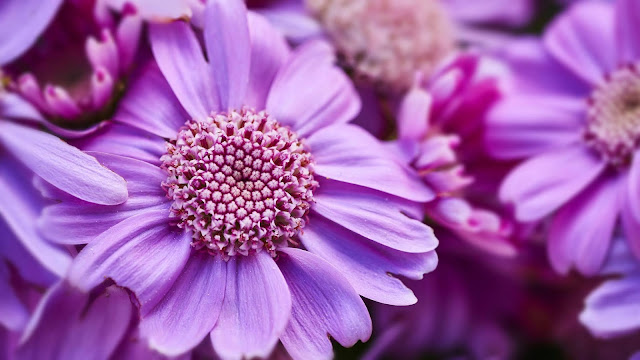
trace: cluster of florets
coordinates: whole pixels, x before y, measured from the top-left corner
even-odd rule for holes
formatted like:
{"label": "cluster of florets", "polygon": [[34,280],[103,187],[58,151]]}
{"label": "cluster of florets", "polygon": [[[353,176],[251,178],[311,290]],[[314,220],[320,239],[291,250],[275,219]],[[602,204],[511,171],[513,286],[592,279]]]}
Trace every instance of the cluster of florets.
{"label": "cluster of florets", "polygon": [[628,165],[640,141],[640,73],[635,65],[631,65],[620,68],[608,76],[605,83],[594,90],[588,100],[589,105],[587,114],[588,124],[585,133],[585,138],[588,144],[595,149],[610,163],[615,166]]}
{"label": "cluster of florets", "polygon": [[163,186],[172,202],[171,212],[179,227],[193,231],[192,247],[207,251],[213,255],[220,254],[226,259],[237,254],[245,255],[265,249],[275,256],[275,249],[295,243],[295,237],[305,225],[305,219],[313,201],[313,193],[319,184],[314,180],[313,159],[307,149],[295,133],[281,125],[264,111],[258,112],[245,108],[240,111],[213,114],[203,120],[189,120],[179,132],[176,139],[167,143],[168,153],[162,157],[163,167],[169,175]]}

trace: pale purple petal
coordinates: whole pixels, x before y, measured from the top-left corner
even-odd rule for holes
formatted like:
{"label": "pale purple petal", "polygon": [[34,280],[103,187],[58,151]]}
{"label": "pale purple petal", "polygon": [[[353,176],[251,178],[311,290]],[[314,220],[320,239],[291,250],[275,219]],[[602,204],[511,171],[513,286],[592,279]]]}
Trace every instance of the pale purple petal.
{"label": "pale purple petal", "polygon": [[[62,2],[62,0],[3,0],[0,4],[0,67],[10,62],[18,57],[34,44],[38,37],[44,30],[53,18]],[[28,20],[28,24],[24,23]]]}
{"label": "pale purple petal", "polygon": [[355,89],[342,70],[333,65],[334,59],[332,48],[324,41],[311,41],[299,47],[277,74],[267,100],[267,111],[277,119],[280,123],[291,126],[300,136],[306,136],[324,127],[334,124],[346,123],[354,119],[360,110],[361,104]]}
{"label": "pale purple petal", "polygon": [[404,285],[401,281],[389,274],[399,275],[413,279],[421,279],[423,275],[435,269],[438,261],[435,251],[417,254],[406,253],[377,244],[322,217],[311,214],[309,222],[301,239],[306,249],[319,256],[340,270],[360,295],[381,303],[395,305],[413,305],[417,300],[412,291]]}
{"label": "pale purple petal", "polygon": [[190,252],[191,233],[180,232],[169,226],[168,210],[161,211],[149,211],[123,221],[103,233],[86,246],[75,259],[69,271],[68,279],[75,286],[87,292],[107,278],[111,278],[119,285],[131,289],[136,295],[141,305],[141,311],[144,313],[162,299],[177,277],[188,259]]}
{"label": "pale purple petal", "polygon": [[603,264],[609,249],[616,221],[620,212],[620,206],[618,198],[621,182],[619,177],[608,175],[597,181],[586,189],[567,204],[563,206],[554,217],[551,227],[548,242],[549,257],[552,265],[557,272],[566,274],[573,264],[582,273],[586,275],[594,275],[598,273]]}
{"label": "pale purple petal", "polygon": [[419,141],[423,139],[426,134],[429,127],[429,118],[432,102],[432,96],[425,90],[420,87],[413,87],[407,94],[403,100],[398,115],[398,135],[399,139],[406,139]]}
{"label": "pale purple petal", "polygon": [[534,12],[533,4],[533,0],[491,0],[477,1],[455,0],[443,0],[442,3],[446,8],[449,14],[458,21],[479,24],[502,24],[515,26],[524,24],[530,19]]}
{"label": "pale purple petal", "polygon": [[204,36],[210,68],[215,84],[221,110],[238,109],[243,106],[249,80],[249,70],[251,62],[251,44],[247,19],[247,11],[244,1],[209,0],[205,12]]}
{"label": "pale purple petal", "polygon": [[254,10],[266,17],[273,26],[277,27],[288,39],[294,43],[299,44],[314,37],[321,35],[323,31],[321,25],[305,11],[304,6],[298,6],[298,8],[271,6],[263,9],[261,8]]}
{"label": "pale purple petal", "polygon": [[170,204],[165,192],[161,187],[161,183],[166,180],[167,175],[165,171],[153,165],[139,160],[103,153],[90,153],[103,165],[120,175],[126,180],[129,197],[125,203],[115,206],[108,206],[75,202],[66,200],[60,203],[47,206],[38,220],[38,225],[44,237],[52,241],[63,244],[83,244],[88,243],[104,231],[126,219],[150,211],[165,209],[168,215]]}
{"label": "pale purple petal", "polygon": [[7,265],[2,261],[0,261],[0,294],[3,294],[0,297],[0,325],[1,325],[13,331],[21,331],[27,323],[29,317],[29,313],[25,306],[19,299],[10,282],[10,271]]}
{"label": "pale purple petal", "polygon": [[64,282],[60,282],[49,290],[39,304],[23,336],[17,355],[17,359],[40,359],[44,358],[78,360],[87,359],[88,353],[93,360],[110,359],[113,353],[132,321],[133,306],[126,291],[114,286],[108,288],[99,294],[96,299],[90,299],[89,294],[83,293]]}
{"label": "pale purple petal", "polygon": [[146,131],[165,138],[174,138],[180,128],[189,119],[189,115],[184,110],[157,66],[153,61],[143,67],[139,74],[134,78],[125,96],[120,102],[116,113],[112,119]]}
{"label": "pale purple petal", "polygon": [[328,127],[317,132],[307,139],[307,143],[310,147],[316,163],[316,172],[327,178],[363,186],[415,201],[420,203],[434,199],[434,194],[413,171],[409,170],[402,165],[398,159],[393,158],[381,144],[371,135],[357,126],[351,125],[340,125]]}
{"label": "pale purple petal", "polygon": [[618,0],[615,5],[615,35],[617,50],[617,58],[620,63],[633,63],[640,59],[640,43],[637,36],[638,32],[638,24],[640,24],[640,3],[636,0]]}
{"label": "pale purple petal", "polygon": [[571,8],[551,25],[545,33],[544,42],[547,48],[556,59],[578,76],[593,85],[597,85],[603,80],[605,75],[616,68],[616,56],[614,36],[614,18],[613,7],[609,4],[596,1],[594,2],[583,2]]}
{"label": "pale purple petal", "polygon": [[637,316],[640,311],[640,275],[634,274],[623,278],[607,281],[588,296],[585,302],[585,308],[580,315],[580,320],[595,336],[608,338],[614,337],[637,331],[640,327],[640,317]]}
{"label": "pale purple petal", "polygon": [[85,154],[52,135],[2,120],[0,124],[0,141],[4,146],[10,152],[25,165],[43,179],[62,190],[85,201],[106,205],[114,205],[122,203],[127,199],[126,183],[121,177],[102,166],[93,158]]}
{"label": "pale purple petal", "polygon": [[332,345],[327,335],[332,337],[343,346],[351,347],[359,340],[364,342],[368,340],[371,334],[372,328],[371,320],[367,309],[362,300],[347,280],[343,277],[339,271],[318,257],[303,250],[291,248],[281,249],[282,254],[277,262],[287,282],[292,298],[292,307],[291,318],[282,336],[281,340],[287,351],[294,359],[331,359],[333,355]]}
{"label": "pale purple petal", "polygon": [[[1,224],[0,229],[10,231],[16,238],[12,240],[11,235],[4,235],[2,239],[2,250],[9,252],[6,256],[17,261],[15,265],[19,267],[19,271],[25,275],[25,271],[29,274],[34,275],[27,266],[31,263],[30,259],[32,255],[38,263],[52,273],[63,277],[71,262],[71,257],[67,251],[46,241],[38,232],[35,221],[42,210],[43,200],[36,189],[32,186],[31,181],[32,176],[15,160],[8,156],[0,154],[0,192],[2,196],[0,203]],[[21,250],[25,250],[26,259],[15,258]],[[8,243],[16,240],[20,242],[21,248],[16,244]]]}
{"label": "pale purple petal", "polygon": [[553,96],[513,96],[495,105],[488,117],[485,139],[486,145],[492,156],[502,159],[509,159],[533,156],[582,140],[582,131],[586,116],[584,99]]}
{"label": "pale purple petal", "polygon": [[506,178],[500,188],[500,197],[502,201],[514,204],[517,219],[524,222],[538,220],[552,212],[564,204],[588,185],[605,169],[606,163],[588,149],[581,146],[571,146],[545,153],[527,160],[514,169]]}
{"label": "pale purple petal", "polygon": [[148,339],[150,347],[163,354],[174,356],[184,353],[198,345],[213,328],[218,318],[224,297],[227,265],[220,257],[213,257],[208,254],[193,252],[190,257],[182,272],[162,300],[151,310],[142,316],[140,327],[141,336]]}
{"label": "pale purple petal", "polygon": [[285,328],[290,316],[292,304],[291,295],[284,278],[274,261],[265,250],[254,255],[245,257],[232,257],[227,264],[227,277],[224,301],[218,321],[211,334],[212,343],[215,350],[221,358],[242,358],[267,357],[271,352]]}
{"label": "pale purple petal", "polygon": [[45,120],[35,107],[29,102],[16,94],[5,92],[0,94],[0,113],[2,118],[13,119],[19,119],[35,121],[42,123],[46,122]]}
{"label": "pale purple petal", "polygon": [[213,75],[209,66],[204,57],[203,51],[190,25],[180,20],[166,24],[151,24],[149,29],[151,46],[155,58],[163,74],[170,85],[174,93],[184,108],[193,118],[200,119],[206,118],[212,111],[216,111],[220,108],[218,96],[214,83]]}
{"label": "pale purple petal", "polygon": [[264,109],[266,106],[266,101],[272,84],[278,71],[283,65],[290,55],[290,50],[284,38],[274,27],[269,24],[267,20],[253,12],[248,12],[248,23],[251,40],[251,63],[249,75],[249,81],[245,103],[245,105],[253,107],[257,109]]}
{"label": "pale purple petal", "polygon": [[640,199],[640,157],[637,151],[635,156],[634,156],[622,195],[621,221],[624,229],[624,235],[632,252],[640,259],[640,206],[638,203]]}
{"label": "pale purple petal", "polygon": [[409,206],[406,201],[389,195],[361,187],[330,180],[320,182],[320,187],[315,196],[316,204],[312,207],[313,211],[373,241],[397,250],[415,253],[423,253],[433,250],[437,247],[438,242],[431,228],[420,221],[408,217],[404,209]]}
{"label": "pale purple petal", "polygon": [[142,130],[126,125],[110,123],[91,136],[81,140],[73,142],[73,145],[85,151],[92,151],[108,153],[134,158],[154,164],[160,164],[160,157],[166,153],[166,142],[162,138]]}

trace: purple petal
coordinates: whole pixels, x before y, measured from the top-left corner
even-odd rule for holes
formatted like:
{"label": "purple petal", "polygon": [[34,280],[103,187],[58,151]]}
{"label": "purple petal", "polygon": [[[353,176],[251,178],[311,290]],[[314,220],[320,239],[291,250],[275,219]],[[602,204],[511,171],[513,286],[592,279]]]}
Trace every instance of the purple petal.
{"label": "purple petal", "polygon": [[[53,18],[62,3],[62,0],[3,0],[0,4],[0,67],[7,64],[18,57],[34,44],[38,37],[44,30]],[[25,25],[25,19],[28,19],[28,26]]]}
{"label": "purple petal", "polygon": [[593,154],[587,149],[581,146],[570,146],[543,154],[529,159],[514,169],[506,178],[500,188],[500,197],[502,201],[514,204],[518,220],[526,222],[540,219],[564,204],[588,185],[604,170],[606,163]]}
{"label": "purple petal", "polygon": [[481,24],[501,24],[514,26],[523,25],[530,19],[534,12],[533,1],[529,0],[518,1],[508,0],[486,0],[479,2],[470,2],[463,0],[443,0],[442,3],[453,18],[461,22]]}
{"label": "purple petal", "polygon": [[180,128],[190,117],[184,110],[165,79],[156,64],[152,62],[145,66],[133,80],[125,96],[119,104],[118,110],[114,116],[114,120],[133,126],[165,138],[174,138]]}
{"label": "purple petal", "polygon": [[605,2],[581,2],[559,17],[546,31],[544,41],[547,48],[556,59],[578,76],[593,85],[597,85],[605,78],[603,77],[617,66],[615,56],[614,19],[613,6]]}
{"label": "purple petal", "polygon": [[127,199],[126,183],[121,177],[100,165],[96,160],[52,135],[2,120],[0,124],[0,141],[8,151],[39,176],[48,182],[62,190],[85,201],[106,205],[114,205],[122,203]]}
{"label": "purple petal", "polygon": [[322,258],[340,270],[360,295],[381,303],[396,305],[413,305],[417,300],[412,291],[408,288],[398,279],[388,274],[395,274],[414,279],[421,279],[424,274],[434,270],[437,264],[437,256],[434,251],[425,253],[417,254],[406,253],[377,244],[342,227],[322,217],[311,214],[309,222],[301,239],[306,249]]}
{"label": "purple petal", "polygon": [[29,312],[19,299],[11,284],[10,271],[6,264],[2,261],[0,261],[0,294],[3,294],[0,297],[0,325],[17,332],[23,330],[29,318]]}
{"label": "purple petal", "polygon": [[248,23],[251,39],[251,63],[249,77],[249,83],[246,98],[245,105],[253,107],[257,109],[264,109],[266,106],[266,101],[272,84],[278,71],[283,65],[290,55],[290,50],[285,40],[280,33],[267,22],[267,20],[253,12],[248,12]]}
{"label": "purple petal", "polygon": [[640,311],[640,275],[636,274],[624,278],[607,281],[588,296],[585,302],[585,308],[580,315],[580,321],[595,335],[599,337],[615,337],[637,331],[640,326],[640,319],[637,315]]}
{"label": "purple petal", "polygon": [[[43,200],[38,192],[31,184],[32,175],[20,164],[13,157],[0,155],[0,192],[2,196],[0,203],[0,229],[10,232],[2,236],[2,243],[1,248],[5,256],[12,260],[22,275],[33,275],[27,278],[51,278],[45,274],[38,274],[34,272],[37,268],[30,268],[33,262],[31,257],[35,258],[40,265],[53,274],[64,276],[71,262],[71,257],[67,251],[46,241],[38,232],[35,219],[37,219],[43,207]],[[20,244],[10,243],[17,240]],[[20,255],[24,253],[25,257],[21,257]]]}
{"label": "purple petal", "polygon": [[625,189],[622,194],[622,198],[621,219],[624,231],[624,235],[628,243],[631,250],[636,257],[640,258],[640,205],[637,203],[640,198],[640,155],[635,155],[633,159],[627,179]]}
{"label": "purple petal", "polygon": [[16,94],[5,92],[0,95],[0,113],[2,118],[11,119],[21,119],[35,121],[42,123],[46,122],[42,116],[34,106],[29,102]]}
{"label": "purple petal", "polygon": [[554,217],[550,230],[548,248],[549,256],[552,265],[557,272],[565,275],[569,270],[574,263],[580,272],[586,275],[594,275],[598,273],[607,255],[620,209],[620,205],[618,200],[619,188],[622,182],[615,176],[606,176],[594,183],[562,208]]}
{"label": "purple petal", "polygon": [[169,215],[167,210],[147,212],[127,219],[114,226],[94,239],[90,244],[85,247],[75,259],[69,271],[68,278],[73,285],[85,291],[90,290],[107,278],[111,278],[119,285],[131,289],[137,296],[143,313],[152,308],[166,293],[180,273],[189,257],[191,236],[188,232],[180,233],[168,225]]}
{"label": "purple petal", "polygon": [[315,196],[316,204],[312,207],[313,211],[352,231],[380,244],[402,251],[417,253],[427,252],[437,248],[438,242],[431,228],[420,221],[405,216],[405,207],[409,206],[406,201],[379,192],[356,186],[329,180],[321,182],[320,189]]}
{"label": "purple petal", "polygon": [[351,125],[341,125],[328,127],[317,132],[307,139],[307,143],[311,148],[316,164],[315,168],[317,173],[327,178],[363,186],[418,202],[425,202],[434,199],[434,193],[412,172],[402,166],[399,159],[392,158],[378,140],[357,126]]}
{"label": "purple petal", "polygon": [[123,338],[132,318],[133,307],[126,291],[114,286],[108,288],[98,295],[96,299],[91,300],[89,295],[75,289],[64,282],[60,282],[49,290],[39,304],[23,336],[17,356],[18,359],[86,359],[89,353],[92,359],[110,359],[118,344]]}
{"label": "purple petal", "polygon": [[304,8],[304,4],[298,2],[298,8],[284,7],[277,8],[275,4],[264,9],[260,8],[255,10],[268,19],[271,24],[276,27],[290,40],[295,44],[299,44],[314,37],[322,35],[322,27],[317,21],[308,15]]}
{"label": "purple petal", "polygon": [[637,37],[637,27],[640,22],[640,3],[636,0],[618,0],[615,4],[615,35],[617,50],[617,58],[620,63],[632,63],[640,59],[640,43]]}
{"label": "purple petal", "polygon": [[220,109],[218,95],[214,86],[214,79],[209,66],[204,57],[203,51],[194,33],[188,24],[181,21],[176,21],[166,24],[150,24],[150,33],[151,48],[161,71],[170,85],[174,93],[184,108],[193,118],[200,119],[206,118],[213,111]]}
{"label": "purple petal", "polygon": [[486,145],[493,156],[503,159],[521,158],[537,155],[550,150],[582,140],[582,129],[586,115],[584,99],[552,96],[514,96],[495,106],[487,119],[486,140]]}
{"label": "purple petal", "polygon": [[362,300],[349,283],[337,270],[320,258],[306,251],[292,248],[287,248],[280,251],[285,254],[279,258],[278,265],[287,281],[292,297],[292,307],[291,318],[281,338],[283,344],[289,354],[295,359],[328,359],[333,357],[332,345],[327,335],[331,336],[344,347],[351,347],[359,340],[364,342],[368,340],[371,334],[372,328],[371,320],[367,309]]}
{"label": "purple petal", "polygon": [[346,123],[354,119],[360,110],[361,104],[355,89],[342,70],[333,65],[334,60],[332,48],[326,43],[321,41],[312,41],[297,48],[287,63],[280,70],[277,74],[267,100],[267,111],[277,119],[280,123],[291,126],[300,136],[307,136],[324,127],[334,124]]}
{"label": "purple petal", "polygon": [[167,178],[166,172],[155,166],[142,161],[104,153],[90,153],[103,165],[120,175],[126,180],[129,196],[125,203],[115,206],[108,206],[67,201],[52,205],[46,207],[38,221],[38,225],[43,235],[51,241],[63,244],[86,244],[111,227],[128,218],[150,211],[164,209],[168,214],[170,203],[160,184]]}
{"label": "purple petal", "polygon": [[227,265],[220,257],[214,257],[204,253],[192,253],[183,270],[163,299],[151,310],[147,314],[143,314],[140,326],[141,335],[149,340],[150,347],[165,355],[174,356],[184,353],[198,345],[214,327],[221,309],[224,297]]}
{"label": "purple petal", "polygon": [[247,11],[244,1],[209,0],[205,12],[204,38],[206,46],[210,69],[214,79],[222,110],[233,109],[239,109],[243,106],[249,80],[249,71],[251,60],[251,43],[247,21]]}
{"label": "purple petal", "polygon": [[432,102],[432,96],[426,91],[419,87],[413,87],[407,94],[403,100],[398,115],[398,139],[406,139],[419,141],[423,139],[426,134],[429,127],[429,118]]}
{"label": "purple petal", "polygon": [[292,304],[291,295],[284,278],[274,261],[265,250],[254,255],[243,257],[232,257],[227,264],[227,275],[225,295],[220,316],[211,334],[212,343],[215,350],[221,358],[242,358],[267,357],[275,346],[289,319]]}
{"label": "purple petal", "polygon": [[588,96],[592,88],[589,84],[575,75],[552,57],[544,47],[540,38],[526,37],[509,43],[501,53],[500,57],[506,60],[512,70],[516,88],[529,94],[544,95],[556,94],[583,98]]}
{"label": "purple petal", "polygon": [[74,145],[85,151],[93,151],[114,154],[133,158],[159,165],[160,163],[160,157],[166,153],[166,142],[161,138],[157,136],[130,126],[110,123],[92,136],[73,142]]}

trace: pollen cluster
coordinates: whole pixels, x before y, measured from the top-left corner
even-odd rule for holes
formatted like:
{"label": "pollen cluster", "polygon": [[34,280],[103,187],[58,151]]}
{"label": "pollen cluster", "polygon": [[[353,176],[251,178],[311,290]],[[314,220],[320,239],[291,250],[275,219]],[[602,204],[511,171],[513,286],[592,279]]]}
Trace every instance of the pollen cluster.
{"label": "pollen cluster", "polygon": [[585,136],[587,143],[595,149],[611,164],[615,166],[628,165],[640,141],[640,73],[636,66],[626,66],[617,70],[607,77],[605,82],[593,91],[588,101],[589,105],[587,116],[587,125]]}
{"label": "pollen cluster", "polygon": [[338,49],[347,66],[351,67],[356,74],[391,90],[402,90],[411,86],[416,71],[421,71],[426,75],[430,74],[438,63],[452,51],[455,45],[451,21],[438,0],[306,0],[306,7],[319,21]]}
{"label": "pollen cluster", "polygon": [[167,154],[161,158],[162,166],[168,173],[168,178],[162,185],[169,198],[173,200],[171,216],[175,218],[177,227],[190,230],[193,234],[192,247],[215,255],[219,254],[225,259],[237,255],[247,255],[264,250],[275,256],[276,249],[295,243],[295,237],[305,225],[306,216],[313,201],[313,193],[319,184],[314,180],[313,161],[312,156],[294,132],[281,125],[264,111],[258,112],[246,108],[239,111],[214,114],[202,121],[189,120],[179,132],[176,139],[167,143]]}

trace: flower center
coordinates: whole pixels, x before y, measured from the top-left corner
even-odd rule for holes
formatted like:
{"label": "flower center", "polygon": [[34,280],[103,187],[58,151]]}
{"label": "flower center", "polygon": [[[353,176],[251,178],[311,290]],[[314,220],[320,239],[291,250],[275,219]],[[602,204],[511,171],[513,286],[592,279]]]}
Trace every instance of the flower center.
{"label": "flower center", "polygon": [[296,134],[281,125],[264,111],[258,112],[245,108],[240,111],[214,114],[203,121],[189,120],[179,132],[176,139],[167,143],[167,154],[162,157],[163,167],[169,175],[163,186],[172,201],[171,214],[177,221],[177,226],[193,233],[192,246],[197,249],[220,255],[227,259],[238,254],[245,255],[266,249],[274,257],[277,248],[295,244],[295,237],[306,224],[306,216],[313,201],[313,192],[319,185],[314,179],[313,158]]}
{"label": "flower center", "polygon": [[620,68],[607,77],[606,82],[594,90],[589,99],[589,108],[587,114],[587,127],[585,133],[585,138],[588,144],[598,151],[609,163],[615,166],[623,166],[629,164],[640,139],[640,73],[635,65]]}
{"label": "flower center", "polygon": [[307,8],[322,24],[325,31],[332,39],[347,65],[353,69],[356,74],[392,90],[402,90],[411,86],[416,71],[421,71],[427,75],[431,73],[437,64],[452,51],[455,45],[451,22],[438,0],[305,0]]}

